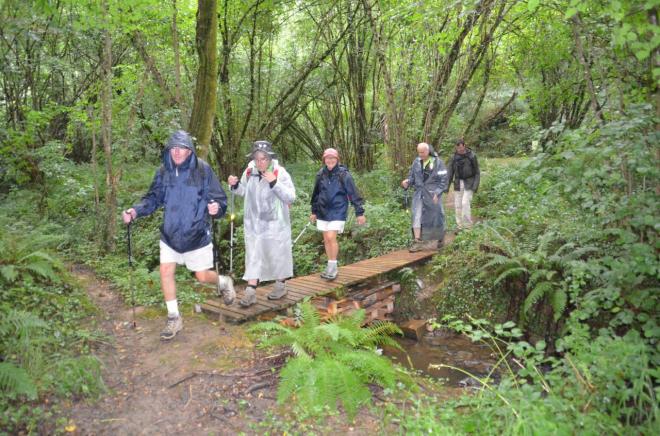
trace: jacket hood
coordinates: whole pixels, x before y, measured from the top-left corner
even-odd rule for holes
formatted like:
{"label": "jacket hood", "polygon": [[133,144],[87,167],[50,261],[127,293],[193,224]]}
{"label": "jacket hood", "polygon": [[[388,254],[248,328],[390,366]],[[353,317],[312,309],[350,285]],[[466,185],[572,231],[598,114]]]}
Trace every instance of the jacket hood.
{"label": "jacket hood", "polygon": [[172,147],[182,147],[191,150],[191,154],[187,160],[178,167],[184,169],[188,167],[191,162],[196,162],[197,158],[195,149],[193,145],[192,138],[189,133],[183,130],[177,130],[171,134],[166,144],[162,154],[162,164],[168,169],[173,169],[174,165],[169,153]]}

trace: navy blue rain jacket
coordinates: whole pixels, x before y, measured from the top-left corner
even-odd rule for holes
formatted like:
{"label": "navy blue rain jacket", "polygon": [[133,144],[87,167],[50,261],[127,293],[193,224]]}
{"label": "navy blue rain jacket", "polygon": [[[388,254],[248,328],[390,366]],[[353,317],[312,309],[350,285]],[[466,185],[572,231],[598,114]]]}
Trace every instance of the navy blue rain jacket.
{"label": "navy blue rain jacket", "polygon": [[138,217],[149,215],[162,206],[164,210],[163,224],[160,228],[162,241],[179,253],[191,251],[208,245],[211,241],[209,216],[207,205],[212,199],[219,204],[219,211],[213,218],[220,218],[225,214],[227,206],[227,197],[211,167],[204,161],[197,157],[194,150],[187,160],[177,168],[172,161],[169,154],[170,146],[163,151],[162,165],[157,171],[148,192],[134,208]]}
{"label": "navy blue rain jacket", "polygon": [[356,217],[364,214],[363,201],[357,189],[350,173],[346,167],[342,165],[336,165],[331,172],[325,165],[317,174],[316,181],[311,200],[312,213],[316,215],[318,219],[326,221],[346,221],[349,201],[354,205]]}

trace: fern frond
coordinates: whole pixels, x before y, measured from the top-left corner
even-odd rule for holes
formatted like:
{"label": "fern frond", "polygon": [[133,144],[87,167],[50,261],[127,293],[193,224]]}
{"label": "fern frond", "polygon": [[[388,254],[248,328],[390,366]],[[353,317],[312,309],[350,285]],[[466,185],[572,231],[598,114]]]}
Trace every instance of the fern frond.
{"label": "fern frond", "polygon": [[0,274],[7,283],[12,283],[17,279],[19,275],[18,271],[14,265],[3,265],[0,269]]}
{"label": "fern frond", "polygon": [[528,286],[533,287],[536,283],[542,279],[545,281],[550,281],[558,274],[556,270],[539,269],[532,272],[528,281]]}
{"label": "fern frond", "polygon": [[487,270],[494,266],[500,266],[510,264],[510,263],[518,265],[521,264],[517,260],[500,254],[495,253],[491,253],[487,255],[490,259],[490,261],[483,265],[480,269],[483,270]]}
{"label": "fern frond", "polygon": [[303,386],[308,381],[303,377],[310,372],[311,360],[307,360],[296,357],[289,359],[285,367],[280,371],[280,380],[277,393],[277,399],[278,403],[283,404]]}
{"label": "fern frond", "polygon": [[528,272],[527,268],[523,267],[515,267],[506,270],[499,275],[495,280],[493,283],[496,285],[500,283],[502,281],[510,276],[514,276],[514,277],[522,275],[527,273]]}
{"label": "fern frond", "polygon": [[40,251],[34,251],[30,253],[19,258],[17,262],[23,262],[27,260],[40,260],[45,261],[53,265],[57,264],[57,261],[47,253]]}
{"label": "fern frond", "polygon": [[555,252],[551,258],[559,258],[561,257],[563,252],[570,249],[571,251],[575,246],[576,245],[572,242],[567,242],[558,248]]}
{"label": "fern frond", "polygon": [[311,361],[312,357],[302,345],[296,342],[290,345],[293,352],[296,356],[297,357],[304,361]]}
{"label": "fern frond", "polygon": [[554,283],[548,281],[544,281],[537,284],[525,299],[523,306],[523,313],[528,313],[537,301],[541,299],[546,293],[550,293],[554,287]]}
{"label": "fern frond", "polygon": [[338,356],[338,360],[344,364],[352,368],[360,374],[360,378],[365,382],[377,384],[385,388],[394,388],[397,380],[397,373],[395,368],[388,359],[375,353],[374,351],[360,350],[355,350]]}
{"label": "fern frond", "polygon": [[16,337],[20,339],[27,339],[34,331],[48,327],[48,324],[43,320],[30,312],[15,310],[11,310],[0,318],[0,334],[10,336]]}
{"label": "fern frond", "polygon": [[317,327],[316,330],[324,333],[328,335],[333,341],[346,343],[352,346],[354,345],[356,340],[354,332],[355,329],[345,328],[336,323],[327,323]]}
{"label": "fern frond", "polygon": [[553,309],[554,319],[555,322],[560,319],[566,307],[567,303],[567,294],[564,288],[556,288],[554,292],[550,295],[550,303]]}
{"label": "fern frond", "polygon": [[596,253],[600,251],[598,247],[592,245],[588,246],[580,247],[568,253],[563,259],[564,261],[569,260],[574,260],[582,258],[585,255],[591,253]]}
{"label": "fern frond", "polygon": [[335,374],[335,381],[340,399],[348,417],[352,420],[357,413],[359,407],[369,402],[371,398],[371,392],[366,384],[362,383],[358,375],[347,366],[338,364],[338,362],[335,362],[336,373]]}
{"label": "fern frond", "polygon": [[37,396],[37,391],[36,386],[26,371],[22,368],[8,362],[0,362],[0,389],[10,398],[14,399],[19,395],[24,395],[33,401]]}
{"label": "fern frond", "polygon": [[400,328],[391,322],[383,321],[376,321],[369,326],[362,329],[359,337],[355,345],[364,348],[372,348],[383,343],[393,335],[404,335]]}
{"label": "fern frond", "polygon": [[24,265],[24,269],[33,272],[50,281],[55,282],[59,280],[59,278],[55,272],[51,264],[45,261],[34,261],[36,262],[31,262]]}
{"label": "fern frond", "polygon": [[301,321],[302,325],[306,328],[312,329],[320,324],[320,316],[318,310],[307,300],[302,303],[298,304],[299,308],[301,312]]}

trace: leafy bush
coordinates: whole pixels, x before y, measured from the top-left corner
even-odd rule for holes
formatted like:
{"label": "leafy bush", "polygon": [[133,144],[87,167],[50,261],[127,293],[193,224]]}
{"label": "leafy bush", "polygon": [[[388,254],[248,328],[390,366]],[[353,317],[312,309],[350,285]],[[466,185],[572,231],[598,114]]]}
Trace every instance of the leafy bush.
{"label": "leafy bush", "polygon": [[[658,381],[657,365],[651,360],[644,342],[633,335],[619,338],[602,336],[590,345],[581,341],[587,337],[578,333],[562,357],[548,357],[544,356],[545,342],[541,340],[534,345],[519,339],[522,333],[513,323],[492,325],[484,320],[472,320],[467,323],[446,317],[438,326],[448,326],[488,345],[500,359],[491,373],[498,372],[502,374],[502,381],[496,386],[489,377],[483,378],[472,376],[480,382],[476,393],[441,405],[419,396],[413,403],[413,412],[400,417],[403,429],[408,432],[463,434],[477,432],[481,434],[569,434],[577,433],[595,434],[648,433],[658,425],[658,409],[655,388]],[[389,412],[397,416],[403,413],[393,408]]]}
{"label": "leafy bush", "polygon": [[371,393],[366,384],[371,383],[390,389],[395,388],[397,380],[405,380],[404,375],[396,369],[388,359],[376,353],[376,347],[386,345],[399,348],[398,343],[389,337],[393,334],[403,334],[396,325],[386,322],[377,322],[367,327],[362,327],[365,315],[364,310],[360,310],[347,317],[340,316],[326,323],[321,323],[318,311],[306,300],[298,306],[300,315],[299,328],[293,328],[274,322],[259,323],[250,328],[250,332],[261,335],[259,347],[290,347],[295,357],[290,358],[281,372],[278,390],[278,402],[282,404],[294,397],[297,404],[308,413],[313,415],[330,410],[336,410],[338,401],[342,403],[351,420],[355,415],[359,407],[370,402]]}

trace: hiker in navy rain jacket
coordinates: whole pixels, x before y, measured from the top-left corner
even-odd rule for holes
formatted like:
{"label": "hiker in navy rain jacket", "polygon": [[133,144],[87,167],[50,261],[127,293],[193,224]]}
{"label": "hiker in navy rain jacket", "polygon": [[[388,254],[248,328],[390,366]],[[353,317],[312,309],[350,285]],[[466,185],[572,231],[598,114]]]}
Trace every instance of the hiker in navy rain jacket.
{"label": "hiker in navy rain jacket", "polygon": [[312,212],[310,220],[317,223],[317,229],[323,232],[325,250],[328,258],[328,264],[326,269],[320,276],[325,279],[334,280],[337,276],[338,271],[337,262],[338,249],[337,234],[342,233],[347,218],[349,201],[354,206],[357,224],[361,225],[366,222],[362,200],[350,173],[346,167],[339,164],[339,153],[333,148],[329,148],[324,151],[323,157],[324,167],[318,172],[311,200]]}
{"label": "hiker in navy rain jacket", "polygon": [[162,289],[168,310],[168,321],[165,329],[161,334],[161,339],[172,339],[182,327],[181,319],[176,299],[175,270],[177,264],[185,264],[188,269],[195,272],[195,276],[200,282],[217,283],[228,278],[220,279],[213,269],[213,250],[210,229],[210,217],[219,218],[223,216],[227,206],[226,195],[211,167],[204,161],[196,156],[191,137],[187,132],[180,130],[172,134],[162,154],[162,165],[157,171],[147,194],[143,196],[140,202],[123,213],[123,220],[127,224],[139,217],[150,215],[161,207],[165,208],[160,240],[160,272]]}

